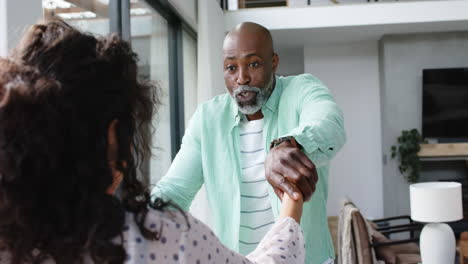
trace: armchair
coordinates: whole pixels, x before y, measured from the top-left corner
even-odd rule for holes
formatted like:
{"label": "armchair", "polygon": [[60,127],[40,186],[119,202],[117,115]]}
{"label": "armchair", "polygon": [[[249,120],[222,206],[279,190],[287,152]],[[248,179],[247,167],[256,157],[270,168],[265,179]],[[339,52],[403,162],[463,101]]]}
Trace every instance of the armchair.
{"label": "armchair", "polygon": [[[338,229],[338,264],[372,264],[376,263],[395,264],[414,264],[420,262],[419,248],[417,244],[418,239],[416,236],[422,227],[421,225],[412,221],[408,216],[394,217],[370,221],[366,220],[362,215],[359,210],[352,202],[348,201],[343,207],[340,213]],[[391,234],[401,233],[407,231],[410,235],[408,239],[404,239],[398,240],[390,238]],[[396,220],[400,221],[403,219],[408,219],[408,223],[393,225],[390,224]]]}

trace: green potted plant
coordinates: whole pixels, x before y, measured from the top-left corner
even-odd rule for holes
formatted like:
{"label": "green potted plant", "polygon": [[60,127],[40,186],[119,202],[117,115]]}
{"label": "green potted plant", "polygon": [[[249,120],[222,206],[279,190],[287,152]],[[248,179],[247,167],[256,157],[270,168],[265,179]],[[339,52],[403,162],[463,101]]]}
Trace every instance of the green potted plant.
{"label": "green potted plant", "polygon": [[420,173],[420,163],[418,153],[420,150],[420,143],[424,142],[421,135],[416,128],[409,130],[403,130],[401,135],[397,139],[397,145],[391,146],[391,155],[392,159],[398,158],[399,164],[398,168],[401,174],[403,174],[406,179],[410,184],[418,181]]}

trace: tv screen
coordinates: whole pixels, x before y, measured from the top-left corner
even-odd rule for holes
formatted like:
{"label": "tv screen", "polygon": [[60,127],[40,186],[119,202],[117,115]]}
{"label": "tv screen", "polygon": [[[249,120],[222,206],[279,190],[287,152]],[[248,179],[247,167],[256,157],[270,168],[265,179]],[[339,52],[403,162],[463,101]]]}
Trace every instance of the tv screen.
{"label": "tv screen", "polygon": [[424,138],[436,139],[440,142],[445,142],[468,141],[468,68],[451,68],[449,69],[427,69],[423,70],[423,124],[422,133]]}

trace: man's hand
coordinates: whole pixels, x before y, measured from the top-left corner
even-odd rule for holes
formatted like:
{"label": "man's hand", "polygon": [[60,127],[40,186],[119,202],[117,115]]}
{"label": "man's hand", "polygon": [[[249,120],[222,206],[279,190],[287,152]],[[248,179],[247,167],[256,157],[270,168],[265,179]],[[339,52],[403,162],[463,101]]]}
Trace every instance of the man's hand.
{"label": "man's hand", "polygon": [[265,167],[266,179],[273,187],[275,192],[281,200],[284,192],[288,193],[293,199],[298,200],[301,193],[305,201],[309,201],[315,190],[318,177],[315,166],[299,148],[295,147],[289,142],[284,142],[270,150],[266,158]]}

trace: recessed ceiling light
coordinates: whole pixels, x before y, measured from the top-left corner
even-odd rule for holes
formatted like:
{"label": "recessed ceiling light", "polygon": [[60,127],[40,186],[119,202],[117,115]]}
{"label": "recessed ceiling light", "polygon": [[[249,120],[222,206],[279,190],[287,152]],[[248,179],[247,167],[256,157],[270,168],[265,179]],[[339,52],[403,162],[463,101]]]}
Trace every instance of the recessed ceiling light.
{"label": "recessed ceiling light", "polygon": [[[100,4],[108,5],[109,4],[109,0],[98,0],[98,2],[102,3]],[[139,1],[137,0],[130,0],[130,3],[136,3]]]}
{"label": "recessed ceiling light", "polygon": [[95,18],[97,15],[95,13],[88,11],[84,12],[78,12],[64,13],[60,13],[56,15],[59,16],[64,19],[84,19]]}
{"label": "recessed ceiling light", "polygon": [[43,8],[48,9],[58,9],[56,8],[64,9],[68,8],[75,7],[75,5],[66,1],[62,0],[42,0],[42,4]]}

